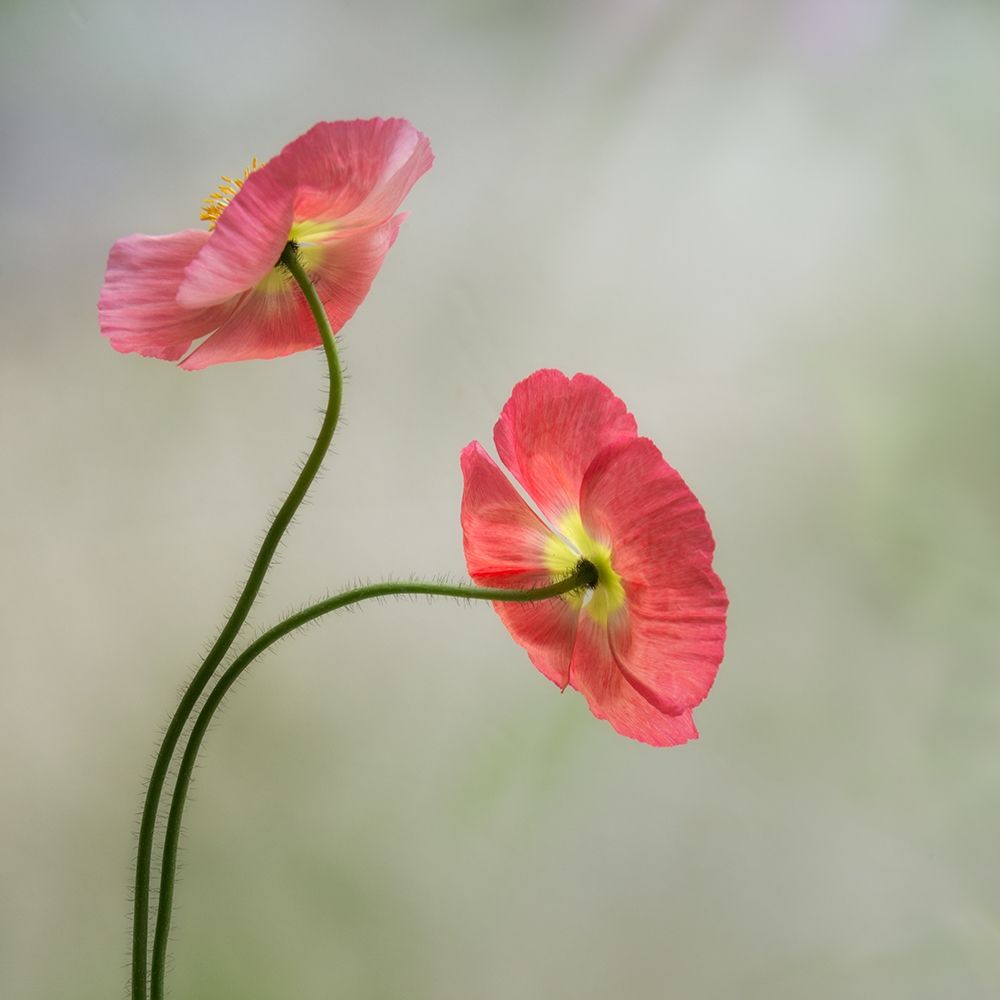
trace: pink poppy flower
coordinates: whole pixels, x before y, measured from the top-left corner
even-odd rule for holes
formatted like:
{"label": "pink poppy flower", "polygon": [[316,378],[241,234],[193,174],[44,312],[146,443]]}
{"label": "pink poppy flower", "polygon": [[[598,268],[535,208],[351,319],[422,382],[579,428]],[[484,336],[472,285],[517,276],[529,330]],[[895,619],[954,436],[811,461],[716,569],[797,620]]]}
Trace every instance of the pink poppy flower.
{"label": "pink poppy flower", "polygon": [[627,736],[657,746],[676,745],[698,737],[691,712],[707,695],[723,656],[727,599],[723,585],[711,568],[714,543],[703,509],[691,491],[650,440],[638,436],[634,418],[609,388],[592,376],[543,369],[516,385],[493,431],[499,457],[549,522],[535,513],[477,441],[461,452],[464,487],[461,516],[469,575],[480,585],[531,589],[568,576],[584,558],[596,567],[599,581],[589,592],[530,604],[494,603],[498,616],[541,673],[562,689],[568,685],[582,692],[593,714]]}
{"label": "pink poppy flower", "polygon": [[[201,217],[211,222],[209,231],[191,229],[165,236],[134,235],[117,241],[111,251],[99,304],[100,328],[116,350],[180,362],[182,369],[195,370],[222,362],[279,357],[322,344],[305,300],[285,267],[275,266],[286,244],[293,242],[328,312],[333,329],[340,330],[364,299],[405,215],[395,213],[409,190],[434,160],[426,137],[402,118],[318,123],[265,164],[249,168],[242,179],[223,178],[225,184],[207,200]],[[193,341],[211,334],[189,355]]]}

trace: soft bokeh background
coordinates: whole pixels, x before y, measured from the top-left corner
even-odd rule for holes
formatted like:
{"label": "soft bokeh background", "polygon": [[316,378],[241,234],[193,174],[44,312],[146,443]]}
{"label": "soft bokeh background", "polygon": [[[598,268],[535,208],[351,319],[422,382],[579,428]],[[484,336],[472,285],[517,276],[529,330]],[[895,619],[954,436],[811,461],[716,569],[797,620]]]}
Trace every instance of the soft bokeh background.
{"label": "soft bokeh background", "polygon": [[623,740],[539,676],[486,607],[415,603],[372,607],[313,629],[260,662],[211,733],[188,816],[170,984],[174,997],[307,998],[990,998],[1000,995],[1000,641],[1000,462],[1000,285],[1000,8],[996,3],[871,0],[359,3],[5,3],[0,21],[2,601],[0,995],[104,1000],[125,994],[130,871],[139,802],[155,739],[242,579],[268,511],[289,483],[323,400],[322,360],[313,354],[192,374],[110,350],[97,333],[95,306],[108,247],[120,234],[188,228],[219,175],[271,154],[318,119],[403,114],[431,136],[438,161],[407,201],[412,213],[368,300],[341,337],[351,379],[335,456],[286,545],[253,624],[358,578],[462,573],[457,453],[473,436],[485,440],[513,382],[544,365],[596,373],[622,396],[707,506],[732,604],[728,658],[698,718],[702,740],[665,753]]}

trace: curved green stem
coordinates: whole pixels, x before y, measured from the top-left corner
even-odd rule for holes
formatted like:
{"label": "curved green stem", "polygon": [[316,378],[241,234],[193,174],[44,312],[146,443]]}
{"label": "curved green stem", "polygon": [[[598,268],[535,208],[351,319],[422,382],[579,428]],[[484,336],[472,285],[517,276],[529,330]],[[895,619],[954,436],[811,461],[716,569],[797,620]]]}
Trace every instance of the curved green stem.
{"label": "curved green stem", "polygon": [[573,575],[547,587],[530,590],[519,590],[414,582],[389,582],[355,588],[313,605],[284,620],[261,635],[239,655],[222,675],[206,699],[195,721],[180,764],[166,828],[162,860],[160,889],[154,938],[151,995],[152,1000],[162,1000],[167,946],[169,933],[177,853],[186,798],[202,740],[215,712],[234,683],[258,656],[276,642],[298,628],[336,610],[374,598],[407,595],[423,595],[521,603],[542,601],[597,584],[597,571],[591,563],[582,559]]}
{"label": "curved green stem", "polygon": [[243,589],[230,616],[208,654],[184,693],[165,733],[151,772],[140,823],[135,876],[131,989],[132,1000],[146,1000],[150,872],[156,823],[163,786],[175,748],[197,702],[248,616],[280,541],[318,472],[329,447],[339,418],[342,396],[342,372],[332,329],[322,304],[308,276],[296,256],[294,246],[288,244],[279,259],[292,275],[305,296],[321,336],[329,374],[329,394],[325,416],[314,444],[291,490],[275,516],[265,536]]}

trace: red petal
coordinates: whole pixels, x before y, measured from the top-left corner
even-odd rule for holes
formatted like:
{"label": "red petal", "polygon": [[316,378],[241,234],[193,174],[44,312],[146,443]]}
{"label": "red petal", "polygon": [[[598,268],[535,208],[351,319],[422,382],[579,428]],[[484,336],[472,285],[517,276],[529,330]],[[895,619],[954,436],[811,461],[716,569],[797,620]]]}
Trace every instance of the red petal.
{"label": "red petal", "polygon": [[305,300],[292,278],[288,275],[285,289],[280,292],[251,292],[241,299],[228,320],[181,363],[182,368],[194,371],[225,362],[281,357],[321,345],[321,338]]}
{"label": "red petal", "polygon": [[118,240],[111,249],[98,306],[100,329],[116,350],[171,360],[180,359],[194,341],[218,326],[231,311],[231,303],[206,309],[185,309],[176,304],[177,291],[186,268],[208,239],[210,234],[200,230],[188,230],[164,236],[134,235]]}
{"label": "red petal", "polygon": [[[478,442],[473,442],[462,451],[461,460],[464,482],[461,515],[465,553],[470,575],[479,585],[524,588],[543,586],[552,581],[552,575],[544,563],[544,547],[553,534],[531,510]],[[567,681],[579,613],[567,600],[556,598],[531,604],[494,603],[494,608],[512,636],[527,652],[535,666],[562,689]]]}
{"label": "red petal", "polygon": [[429,140],[404,119],[377,119],[320,123],[284,148],[280,155],[295,172],[298,187],[295,205],[295,219],[338,220],[342,226],[350,228],[365,227],[386,222],[395,212],[419,177],[429,169],[433,161]]}
{"label": "red petal", "polygon": [[638,438],[605,449],[587,471],[581,493],[582,518],[587,531],[610,547],[613,568],[623,579],[626,594],[625,607],[609,621],[611,647],[626,677],[644,697],[666,713],[696,706],[707,695],[723,657],[728,600],[722,583],[710,567],[714,542],[702,507],[681,478],[649,439]]}
{"label": "red petal", "polygon": [[540,370],[519,383],[514,389],[494,429],[494,438],[499,456],[544,513],[557,525],[566,513],[577,508],[584,473],[597,454],[608,444],[636,437],[636,424],[624,403],[596,378],[581,373],[569,378],[557,370]]}
{"label": "red petal", "polygon": [[609,647],[607,630],[584,615],[580,619],[570,673],[570,685],[584,695],[593,714],[598,718],[607,720],[620,734],[656,746],[670,746],[682,744],[698,736],[690,711],[674,715],[661,712],[641,695],[623,675],[616,664]]}

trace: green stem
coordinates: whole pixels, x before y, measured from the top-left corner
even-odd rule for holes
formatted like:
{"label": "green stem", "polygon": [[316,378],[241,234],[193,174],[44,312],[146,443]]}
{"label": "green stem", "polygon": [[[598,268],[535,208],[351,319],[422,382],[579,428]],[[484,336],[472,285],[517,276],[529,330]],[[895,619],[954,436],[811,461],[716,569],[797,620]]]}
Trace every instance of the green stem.
{"label": "green stem", "polygon": [[296,256],[294,247],[289,243],[281,254],[280,262],[292,275],[305,296],[322,339],[329,375],[329,398],[320,431],[296,481],[271,523],[234,609],[208,654],[184,693],[168,726],[157,754],[149,780],[140,824],[135,875],[131,993],[132,1000],[146,1000],[150,874],[157,816],[164,783],[174,751],[197,702],[248,616],[280,541],[318,472],[329,447],[339,418],[342,396],[342,372],[331,326],[322,304],[308,276]]}
{"label": "green stem", "polygon": [[355,588],[310,606],[276,625],[256,639],[224,672],[206,699],[195,721],[181,761],[172,798],[164,841],[159,898],[153,948],[151,1000],[162,1000],[164,993],[164,978],[178,847],[186,798],[202,740],[218,707],[234,683],[256,658],[273,644],[300,627],[336,610],[374,598],[407,595],[421,595],[522,603],[546,600],[596,584],[597,574],[594,565],[582,559],[573,575],[547,587],[530,590],[519,590],[414,582],[388,582]]}

